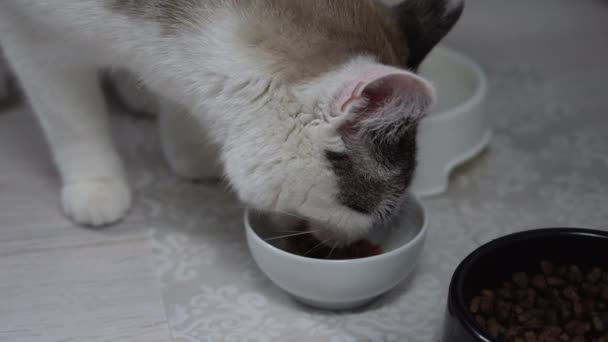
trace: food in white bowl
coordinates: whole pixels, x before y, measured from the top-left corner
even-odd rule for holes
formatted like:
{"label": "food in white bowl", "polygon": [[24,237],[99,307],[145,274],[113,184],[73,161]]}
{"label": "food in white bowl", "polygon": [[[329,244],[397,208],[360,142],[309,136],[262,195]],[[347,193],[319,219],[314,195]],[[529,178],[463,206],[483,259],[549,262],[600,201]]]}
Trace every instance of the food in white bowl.
{"label": "food in white bowl", "polygon": [[[270,213],[263,213],[248,209],[245,214],[245,224],[248,244],[254,260],[263,273],[277,285],[301,302],[314,307],[335,310],[350,309],[364,305],[395,287],[411,273],[417,263],[424,244],[427,228],[427,221],[424,209],[417,200],[411,198],[404,203],[401,215],[390,224],[373,229],[372,234],[364,239],[372,246],[378,245],[382,253],[371,256],[337,260],[320,256],[312,257],[301,251],[296,254],[288,252],[289,245],[284,239],[296,239],[307,235],[306,231],[294,231],[289,227],[276,227]],[[331,247],[324,249],[329,252],[334,247],[333,243]]]}

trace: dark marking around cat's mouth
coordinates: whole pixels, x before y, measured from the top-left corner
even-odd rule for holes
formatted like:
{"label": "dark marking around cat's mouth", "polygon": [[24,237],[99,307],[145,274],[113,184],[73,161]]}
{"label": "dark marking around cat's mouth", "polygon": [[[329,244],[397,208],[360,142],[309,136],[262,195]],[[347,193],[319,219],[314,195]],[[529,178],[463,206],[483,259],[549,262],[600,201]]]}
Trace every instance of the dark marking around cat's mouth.
{"label": "dark marking around cat's mouth", "polygon": [[345,138],[346,152],[325,151],[325,156],[337,178],[338,192],[338,200],[345,206],[357,212],[376,216],[377,220],[387,220],[394,208],[398,207],[398,203],[411,183],[416,165],[416,126],[413,125],[406,130],[400,139],[392,142],[379,139],[370,139],[364,142],[349,141]]}

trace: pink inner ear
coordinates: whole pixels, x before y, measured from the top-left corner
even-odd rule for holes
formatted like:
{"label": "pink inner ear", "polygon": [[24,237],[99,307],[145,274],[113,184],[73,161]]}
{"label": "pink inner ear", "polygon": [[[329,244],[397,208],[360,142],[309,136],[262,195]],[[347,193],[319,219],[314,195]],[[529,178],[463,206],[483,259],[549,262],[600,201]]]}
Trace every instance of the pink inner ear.
{"label": "pink inner ear", "polygon": [[340,112],[336,115],[346,115],[353,112],[370,114],[390,101],[397,96],[401,96],[405,98],[410,98],[415,101],[432,102],[435,96],[433,87],[426,81],[420,77],[410,72],[387,66],[380,65],[372,68],[364,72],[356,79],[343,89],[337,99],[334,107]]}

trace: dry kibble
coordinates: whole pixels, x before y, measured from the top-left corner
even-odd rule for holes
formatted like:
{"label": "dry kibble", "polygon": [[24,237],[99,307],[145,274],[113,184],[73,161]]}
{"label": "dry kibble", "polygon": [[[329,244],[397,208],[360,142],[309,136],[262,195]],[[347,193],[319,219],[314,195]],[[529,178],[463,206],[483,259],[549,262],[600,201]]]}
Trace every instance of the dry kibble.
{"label": "dry kibble", "polygon": [[495,294],[494,291],[489,290],[485,289],[481,291],[481,296],[488,298],[493,299],[495,298]]}
{"label": "dry kibble", "polygon": [[529,331],[524,334],[525,342],[536,342],[537,340],[536,334],[534,332],[530,331]]}
{"label": "dry kibble", "polygon": [[575,289],[571,286],[569,286],[563,290],[563,296],[569,300],[573,302],[579,300],[579,297]]}
{"label": "dry kibble", "polygon": [[480,297],[476,297],[471,301],[469,309],[471,313],[475,314],[479,312],[480,304]]}
{"label": "dry kibble", "polygon": [[602,271],[600,268],[594,267],[587,275],[587,277],[586,277],[588,281],[594,284],[598,282],[602,276]]}
{"label": "dry kibble", "polygon": [[605,328],[604,324],[600,318],[599,316],[595,315],[592,318],[593,326],[596,331],[601,332],[605,330]]}
{"label": "dry kibble", "polygon": [[574,265],[571,265],[568,270],[567,279],[571,282],[579,283],[582,282],[583,278],[583,273],[578,266]]}
{"label": "dry kibble", "polygon": [[493,302],[493,298],[483,297],[480,300],[480,311],[483,313],[487,314],[492,312],[494,308]]}
{"label": "dry kibble", "polygon": [[608,300],[608,284],[604,285],[603,285],[601,293],[601,298],[605,300]]}
{"label": "dry kibble", "polygon": [[513,275],[512,278],[513,281],[518,287],[523,288],[527,288],[528,286],[529,278],[527,274],[523,272],[521,272]]}
{"label": "dry kibble", "polygon": [[583,289],[586,293],[594,298],[600,294],[600,287],[594,284],[589,283],[585,283],[581,285]]}
{"label": "dry kibble", "polygon": [[554,266],[552,262],[545,260],[541,262],[541,268],[544,274],[547,275],[552,275],[554,271]]}
{"label": "dry kibble", "polygon": [[533,273],[517,272],[511,275],[510,279],[497,288],[483,290],[469,302],[469,309],[474,315],[478,326],[497,342],[515,341],[530,342],[578,342],[582,341],[599,342],[608,342],[608,273],[600,268],[584,269],[577,265],[557,265],[545,259],[540,265],[540,272]]}
{"label": "dry kibble", "polygon": [[532,280],[532,285],[536,288],[540,290],[545,289],[547,285],[546,281],[544,276],[539,274],[539,275],[534,276]]}
{"label": "dry kibble", "polygon": [[583,313],[583,309],[581,304],[580,301],[576,301],[574,302],[573,303],[573,312],[575,316],[575,317],[579,318],[581,317]]}
{"label": "dry kibble", "polygon": [[548,278],[547,276],[547,284],[551,286],[560,286],[564,284],[565,284],[565,282],[563,278],[553,276],[549,276]]}
{"label": "dry kibble", "polygon": [[485,330],[486,328],[486,321],[484,317],[480,315],[476,315],[475,317],[476,321],[481,328]]}
{"label": "dry kibble", "polygon": [[505,330],[503,326],[495,319],[494,318],[490,318],[486,323],[489,334],[494,338],[498,338],[502,333]]}

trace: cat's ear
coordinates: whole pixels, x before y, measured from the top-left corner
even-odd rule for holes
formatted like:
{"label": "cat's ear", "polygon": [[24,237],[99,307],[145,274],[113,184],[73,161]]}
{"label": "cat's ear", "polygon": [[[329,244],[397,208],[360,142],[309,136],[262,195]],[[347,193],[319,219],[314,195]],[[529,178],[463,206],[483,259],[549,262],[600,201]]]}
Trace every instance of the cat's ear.
{"label": "cat's ear", "polygon": [[340,91],[339,95],[335,97],[332,107],[332,115],[340,119],[338,130],[341,134],[362,133],[371,133],[384,139],[397,138],[398,133],[405,127],[415,124],[427,113],[428,109],[435,99],[435,90],[430,83],[414,73],[388,66],[378,65],[361,72],[361,74]]}
{"label": "cat's ear", "polygon": [[397,16],[398,24],[405,39],[409,51],[408,58],[405,64],[410,70],[416,70],[428,54],[450,31],[459,19],[463,11],[464,5],[464,0],[404,0],[402,3],[394,7],[393,10]]}

